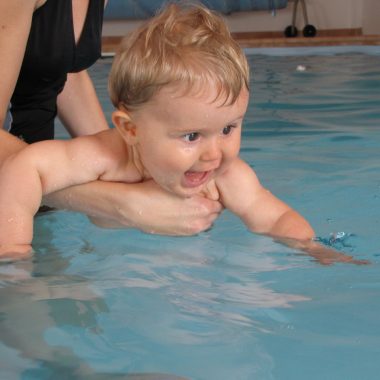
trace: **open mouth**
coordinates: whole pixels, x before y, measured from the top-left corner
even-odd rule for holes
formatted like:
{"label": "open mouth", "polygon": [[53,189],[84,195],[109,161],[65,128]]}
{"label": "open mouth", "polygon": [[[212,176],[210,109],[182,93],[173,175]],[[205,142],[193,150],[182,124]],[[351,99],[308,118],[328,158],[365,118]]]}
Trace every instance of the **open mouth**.
{"label": "open mouth", "polygon": [[192,171],[189,171],[185,173],[184,178],[184,183],[185,187],[197,187],[207,182],[209,178],[211,172],[209,171],[196,172]]}

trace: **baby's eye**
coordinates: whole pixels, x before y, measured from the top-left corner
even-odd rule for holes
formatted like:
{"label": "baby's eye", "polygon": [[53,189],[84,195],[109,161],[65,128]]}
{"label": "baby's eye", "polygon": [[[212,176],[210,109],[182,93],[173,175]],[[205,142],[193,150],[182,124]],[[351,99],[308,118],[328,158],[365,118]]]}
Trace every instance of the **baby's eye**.
{"label": "baby's eye", "polygon": [[189,133],[183,136],[183,139],[188,142],[192,142],[197,140],[198,138],[199,140],[199,133],[195,132],[191,132],[193,133]]}
{"label": "baby's eye", "polygon": [[229,135],[232,131],[232,129],[236,126],[231,125],[227,125],[229,126],[224,127],[222,131],[222,134],[225,135]]}

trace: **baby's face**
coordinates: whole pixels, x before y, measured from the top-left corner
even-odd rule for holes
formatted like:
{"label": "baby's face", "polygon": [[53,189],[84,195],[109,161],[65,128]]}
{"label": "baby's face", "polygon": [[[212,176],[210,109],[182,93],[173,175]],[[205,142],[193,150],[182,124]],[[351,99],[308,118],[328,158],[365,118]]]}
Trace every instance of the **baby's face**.
{"label": "baby's face", "polygon": [[215,100],[216,89],[211,86],[200,94],[194,95],[182,95],[171,88],[164,88],[156,95],[152,101],[133,113],[133,121],[137,126],[137,148],[143,165],[146,170],[155,181],[164,188],[180,196],[187,197],[200,192],[209,181],[225,171],[239,153],[242,122],[246,111],[249,97],[247,89],[242,90],[236,102],[231,105],[223,105],[223,98]]}

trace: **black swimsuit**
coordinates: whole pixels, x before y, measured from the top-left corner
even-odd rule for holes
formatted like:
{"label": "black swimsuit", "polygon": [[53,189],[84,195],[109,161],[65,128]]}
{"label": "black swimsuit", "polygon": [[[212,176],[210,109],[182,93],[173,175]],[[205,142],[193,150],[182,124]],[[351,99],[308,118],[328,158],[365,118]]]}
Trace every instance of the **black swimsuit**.
{"label": "black swimsuit", "polygon": [[24,58],[19,76],[11,101],[11,112],[12,122],[10,132],[29,143],[54,138],[54,120],[57,114],[57,96],[62,90],[67,78],[67,73],[80,71],[90,67],[101,55],[101,36],[104,6],[104,0],[90,0],[86,18],[81,36],[77,44],[75,42],[72,13],[72,2],[68,0],[49,0],[34,12],[31,29]]}

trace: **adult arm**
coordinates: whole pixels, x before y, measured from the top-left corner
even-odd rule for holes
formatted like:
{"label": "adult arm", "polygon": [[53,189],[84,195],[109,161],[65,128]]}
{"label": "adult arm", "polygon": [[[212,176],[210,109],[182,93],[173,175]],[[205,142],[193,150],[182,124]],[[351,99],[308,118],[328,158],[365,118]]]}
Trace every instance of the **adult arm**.
{"label": "adult arm", "polygon": [[0,91],[0,130],[4,123],[7,109],[18,78],[28,38],[30,31],[33,13],[37,6],[41,4],[41,1],[34,0],[14,0],[10,1],[0,1],[0,76],[1,80]]}
{"label": "adult arm", "polygon": [[[73,137],[93,134],[109,128],[107,123],[97,97],[95,89],[86,69],[76,73],[69,73],[63,90],[59,95],[57,100],[58,112],[59,117],[71,135]],[[78,44],[85,25],[88,9],[87,10],[88,2],[84,1],[73,1],[72,5],[73,17],[73,24],[75,43]],[[105,1],[105,7],[107,2]]]}
{"label": "adult arm", "polygon": [[[141,183],[131,184],[97,181],[83,185],[71,187],[59,192],[50,194],[44,198],[44,204],[54,207],[82,212],[88,215],[103,227],[136,228],[148,233],[167,235],[179,235],[186,236],[196,234],[210,228],[223,209],[221,203],[202,196],[196,196],[189,198],[181,198],[164,190],[153,181],[148,181]],[[99,222],[99,218],[105,219]]]}
{"label": "adult arm", "polygon": [[58,110],[58,116],[72,137],[93,134],[108,129],[108,125],[100,104],[94,87],[87,70],[76,73],[69,73],[63,91],[59,94],[57,102]]}

